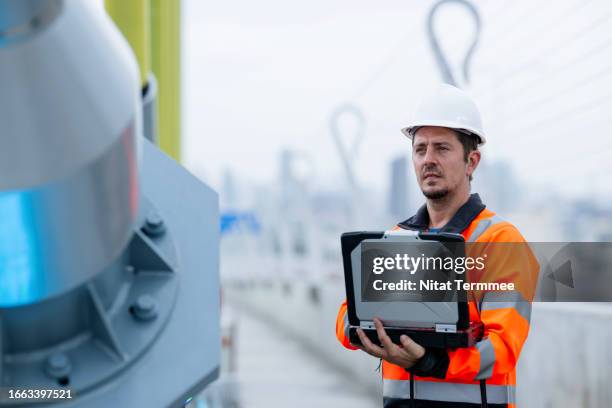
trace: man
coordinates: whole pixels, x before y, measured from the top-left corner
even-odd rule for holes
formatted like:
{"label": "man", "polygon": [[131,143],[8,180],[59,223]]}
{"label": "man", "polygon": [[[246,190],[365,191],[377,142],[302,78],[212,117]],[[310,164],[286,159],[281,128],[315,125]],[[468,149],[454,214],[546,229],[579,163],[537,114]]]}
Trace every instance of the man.
{"label": "man", "polygon": [[[375,345],[358,329],[361,346],[351,345],[348,338],[348,324],[346,302],[341,305],[337,319],[336,332],[339,340],[346,348],[359,349],[382,360],[383,398],[385,408],[426,408],[515,407],[516,364],[523,344],[528,334],[531,308],[530,295],[517,290],[505,293],[486,293],[480,302],[469,301],[470,321],[483,321],[484,336],[474,347],[454,349],[426,349],[405,336],[401,336],[401,344],[394,344],[386,334],[380,320],[374,320],[382,347]],[[466,93],[450,85],[440,85],[433,94],[418,105],[412,124],[401,131],[412,141],[412,159],[418,183],[427,201],[412,217],[398,224],[397,229],[459,233],[469,242],[525,242],[516,228],[485,207],[477,193],[470,195],[470,182],[482,156],[477,147],[486,142],[477,106]],[[507,272],[509,276],[525,275],[537,273],[538,266],[532,255],[509,254],[502,265],[497,265],[496,270]]]}

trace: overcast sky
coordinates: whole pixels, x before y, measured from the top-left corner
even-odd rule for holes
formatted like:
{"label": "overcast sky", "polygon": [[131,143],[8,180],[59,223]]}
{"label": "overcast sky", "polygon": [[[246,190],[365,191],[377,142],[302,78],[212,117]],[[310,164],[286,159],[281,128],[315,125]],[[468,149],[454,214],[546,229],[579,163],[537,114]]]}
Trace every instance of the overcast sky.
{"label": "overcast sky", "polygon": [[[189,168],[218,188],[223,169],[231,169],[238,177],[265,185],[277,180],[280,151],[284,148],[303,150],[312,156],[316,170],[316,185],[328,186],[344,182],[339,156],[329,133],[329,115],[342,103],[352,103],[362,110],[366,121],[365,136],[354,161],[360,182],[376,188],[386,188],[391,158],[410,153],[410,147],[399,131],[409,117],[417,97],[441,79],[426,37],[426,17],[434,1],[311,0],[307,2],[272,0],[223,2],[184,0],[184,129],[183,158]],[[612,144],[610,126],[612,119],[612,2],[601,0],[542,1],[475,1],[482,18],[481,40],[472,60],[472,80],[465,86],[481,105],[489,142],[484,151],[486,159],[510,161],[519,178],[532,188],[546,185],[574,197],[596,194],[612,195]],[[475,33],[474,21],[464,7],[450,3],[438,11],[435,30],[452,67],[458,67]],[[346,116],[340,124],[348,149],[355,130],[355,122]]]}

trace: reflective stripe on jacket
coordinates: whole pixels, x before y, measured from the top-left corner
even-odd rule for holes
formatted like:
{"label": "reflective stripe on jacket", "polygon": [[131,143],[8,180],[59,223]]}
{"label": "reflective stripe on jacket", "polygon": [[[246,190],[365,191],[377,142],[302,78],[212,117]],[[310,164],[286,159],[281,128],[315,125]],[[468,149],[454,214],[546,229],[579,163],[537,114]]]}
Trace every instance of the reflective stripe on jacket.
{"label": "reflective stripe on jacket", "polygon": [[[473,347],[446,350],[445,361],[438,365],[437,372],[414,374],[414,396],[416,408],[468,408],[481,406],[481,379],[486,385],[488,408],[515,408],[516,365],[523,345],[529,332],[532,293],[513,292],[486,292],[479,303],[471,300],[468,304],[471,321],[481,321],[484,326],[484,337]],[[485,207],[477,194],[472,194],[466,204],[462,206],[441,232],[461,233],[467,242],[489,243],[516,242],[526,242],[514,225],[503,220]],[[382,365],[384,408],[412,407],[410,400],[410,374],[404,368],[384,361]],[[530,252],[527,256],[523,252],[519,254],[508,254],[503,265],[496,265],[496,270],[503,281],[503,273],[510,277],[525,276],[535,283],[539,269],[537,261]],[[349,343],[346,300],[340,307],[336,325],[336,335],[343,346],[353,350],[357,349]],[[396,228],[423,230],[428,228],[429,221],[426,207],[422,206],[416,215],[401,223]]]}

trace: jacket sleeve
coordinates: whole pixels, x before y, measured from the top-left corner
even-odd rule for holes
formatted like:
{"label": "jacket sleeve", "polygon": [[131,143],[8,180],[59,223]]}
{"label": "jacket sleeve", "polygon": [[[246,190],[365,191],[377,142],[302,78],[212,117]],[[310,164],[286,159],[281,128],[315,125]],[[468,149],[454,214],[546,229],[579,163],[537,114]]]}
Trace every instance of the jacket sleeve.
{"label": "jacket sleeve", "polygon": [[356,350],[358,348],[350,344],[349,335],[349,324],[347,312],[347,304],[346,299],[341,305],[338,312],[336,324],[336,335],[341,344],[345,347],[352,350]]}
{"label": "jacket sleeve", "polygon": [[[516,291],[489,292],[478,294],[477,299],[480,299],[480,319],[484,324],[484,337],[473,347],[447,350],[448,356],[433,356],[428,366],[437,368],[430,374],[439,378],[473,381],[486,379],[496,375],[503,375],[514,370],[530,327],[531,304],[539,271],[539,265],[518,231],[512,225],[508,225],[493,232],[488,240],[483,244],[487,252],[496,251],[495,256],[488,259],[492,262],[487,263],[487,278],[482,280],[488,282],[515,282]],[[513,244],[489,245],[495,243],[520,243],[517,245]],[[427,371],[416,375],[428,375]],[[447,365],[445,371],[441,365]]]}

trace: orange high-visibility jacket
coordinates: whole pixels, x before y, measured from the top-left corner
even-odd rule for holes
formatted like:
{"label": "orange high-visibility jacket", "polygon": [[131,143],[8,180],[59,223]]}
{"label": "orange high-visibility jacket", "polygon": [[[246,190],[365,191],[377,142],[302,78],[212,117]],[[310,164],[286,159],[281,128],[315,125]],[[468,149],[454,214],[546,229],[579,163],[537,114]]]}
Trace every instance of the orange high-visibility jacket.
{"label": "orange high-visibility jacket", "polygon": [[[481,321],[484,326],[484,336],[474,347],[453,349],[427,349],[425,356],[412,369],[412,398],[411,393],[411,373],[401,367],[382,360],[383,389],[384,408],[480,408],[484,391],[489,408],[515,408],[516,365],[520,352],[529,332],[532,294],[518,291],[485,293],[480,302],[472,301],[468,303],[471,321]],[[510,242],[526,242],[514,225],[503,220],[485,207],[477,194],[473,194],[441,231],[461,234],[467,242],[487,243]],[[496,265],[497,274],[501,268],[512,280],[520,274],[535,282],[539,271],[539,264],[531,252],[527,255],[523,252],[504,255],[503,265]],[[346,300],[340,307],[336,325],[336,334],[343,347],[356,350],[349,342]],[[429,224],[427,209],[423,205],[414,216],[399,224],[396,228],[426,230]]]}

